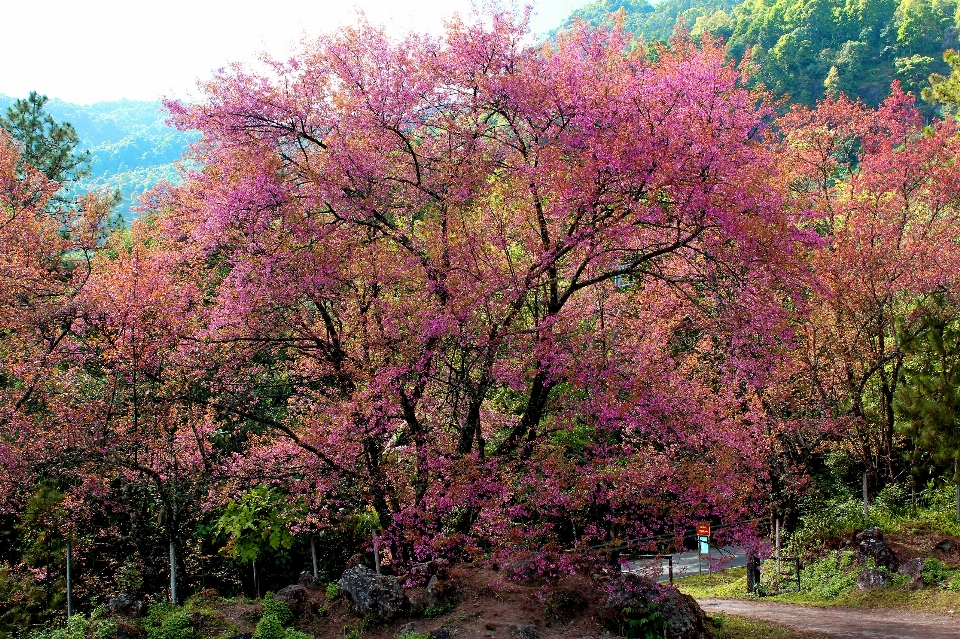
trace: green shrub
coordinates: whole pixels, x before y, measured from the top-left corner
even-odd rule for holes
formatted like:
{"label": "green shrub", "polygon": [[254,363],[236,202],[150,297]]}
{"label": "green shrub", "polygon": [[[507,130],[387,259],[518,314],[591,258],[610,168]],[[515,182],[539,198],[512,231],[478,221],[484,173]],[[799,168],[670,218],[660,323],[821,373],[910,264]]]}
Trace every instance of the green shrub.
{"label": "green shrub", "polygon": [[262,603],[264,609],[263,614],[264,617],[271,616],[275,616],[282,626],[285,626],[293,620],[293,614],[289,607],[285,602],[273,599],[265,599]]}
{"label": "green shrub", "polygon": [[925,558],[922,573],[924,582],[930,584],[944,584],[954,579],[957,575],[957,571],[952,570],[945,564],[934,558]]}
{"label": "green shrub", "polygon": [[265,614],[259,621],[253,635],[253,639],[285,639],[286,632],[281,622],[275,615],[269,614]]}
{"label": "green shrub", "polygon": [[334,600],[338,598],[341,594],[339,586],[336,582],[329,582],[326,587],[326,597],[330,600]]}
{"label": "green shrub", "polygon": [[189,614],[182,608],[168,604],[155,604],[150,607],[144,626],[146,631],[147,639],[194,639],[194,632],[189,620]]}
{"label": "green shrub", "polygon": [[624,624],[623,636],[630,638],[649,639],[659,639],[665,635],[666,622],[661,611],[656,603],[651,603],[644,607],[627,607],[623,609]]}
{"label": "green shrub", "polygon": [[431,639],[432,635],[428,633],[421,633],[413,631],[404,631],[399,637],[399,639]]}
{"label": "green shrub", "polygon": [[856,584],[857,577],[855,571],[850,570],[853,563],[854,555],[853,551],[843,551],[818,560],[801,569],[801,585],[804,590],[828,599],[833,599],[852,589]]}
{"label": "green shrub", "polygon": [[434,619],[444,615],[452,611],[456,607],[454,603],[449,602],[436,606],[430,606],[425,609],[423,613],[423,616],[428,619]]}
{"label": "green shrub", "polygon": [[27,635],[28,639],[85,639],[89,622],[83,614],[75,614],[67,621],[66,625],[60,626],[52,626],[41,629],[37,629],[32,631]]}

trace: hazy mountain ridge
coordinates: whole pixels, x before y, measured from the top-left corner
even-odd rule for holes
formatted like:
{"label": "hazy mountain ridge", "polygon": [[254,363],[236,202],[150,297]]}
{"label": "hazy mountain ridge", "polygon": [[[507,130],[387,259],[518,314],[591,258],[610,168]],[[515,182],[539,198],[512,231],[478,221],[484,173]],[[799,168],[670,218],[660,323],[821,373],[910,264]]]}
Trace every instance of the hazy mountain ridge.
{"label": "hazy mountain ridge", "polygon": [[[197,133],[179,131],[166,124],[167,113],[159,101],[138,101],[126,100],[101,102],[89,105],[78,105],[51,98],[45,109],[58,121],[72,123],[81,139],[80,149],[92,151],[91,175],[76,186],[78,190],[101,189],[120,189],[123,199],[118,209],[127,221],[136,216],[131,210],[140,194],[162,181],[175,182],[178,178],[175,162],[180,160],[191,143],[197,139]],[[0,94],[0,112],[4,112],[16,98]]]}

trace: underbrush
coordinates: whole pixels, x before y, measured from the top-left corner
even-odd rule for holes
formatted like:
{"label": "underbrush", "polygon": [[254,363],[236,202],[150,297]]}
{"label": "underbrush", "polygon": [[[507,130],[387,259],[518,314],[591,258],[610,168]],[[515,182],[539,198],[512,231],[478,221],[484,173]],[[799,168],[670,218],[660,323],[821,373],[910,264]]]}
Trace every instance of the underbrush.
{"label": "underbrush", "polygon": [[894,484],[881,491],[869,505],[867,520],[863,515],[863,500],[852,497],[825,499],[816,499],[805,505],[806,514],[801,517],[799,526],[787,539],[784,553],[796,556],[820,555],[826,548],[835,547],[838,541],[848,537],[856,531],[877,527],[886,534],[931,534],[960,537],[960,525],[955,512],[956,488],[952,486],[938,486],[932,483],[916,495],[915,504],[908,488]]}
{"label": "underbrush", "polygon": [[767,621],[763,621],[720,613],[711,617],[717,629],[718,639],[828,639],[827,635],[821,633],[800,631]]}

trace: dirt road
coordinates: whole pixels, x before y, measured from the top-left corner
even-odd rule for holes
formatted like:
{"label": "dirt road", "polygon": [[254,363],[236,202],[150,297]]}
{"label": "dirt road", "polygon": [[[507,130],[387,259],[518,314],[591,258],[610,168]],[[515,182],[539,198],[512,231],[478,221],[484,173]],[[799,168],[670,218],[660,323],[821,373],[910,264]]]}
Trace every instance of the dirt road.
{"label": "dirt road", "polygon": [[704,611],[711,614],[719,612],[778,623],[795,629],[820,632],[842,639],[960,639],[960,617],[889,610],[862,610],[793,605],[780,603],[717,599],[703,599],[698,601]]}

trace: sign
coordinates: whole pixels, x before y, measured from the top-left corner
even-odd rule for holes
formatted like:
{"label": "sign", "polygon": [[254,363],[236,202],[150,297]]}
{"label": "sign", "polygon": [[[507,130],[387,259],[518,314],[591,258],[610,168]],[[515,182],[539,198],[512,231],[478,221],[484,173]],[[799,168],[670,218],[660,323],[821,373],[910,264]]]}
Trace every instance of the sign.
{"label": "sign", "polygon": [[709,537],[711,533],[711,527],[709,522],[702,522],[697,524],[696,533],[698,537]]}

